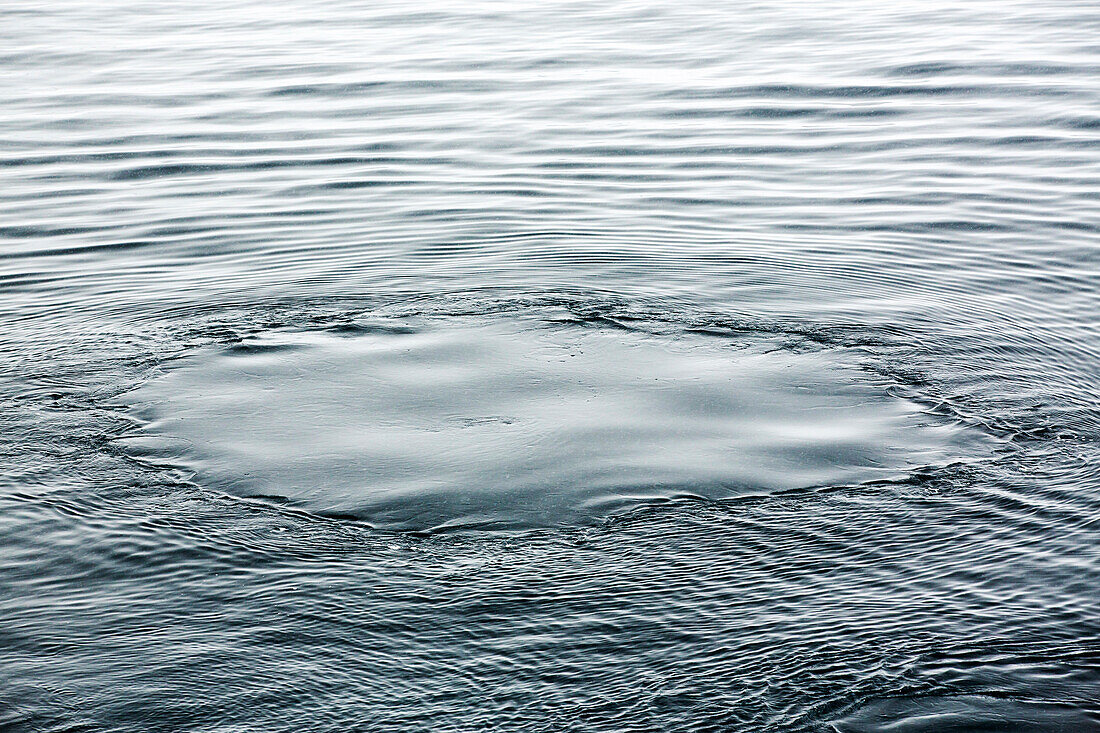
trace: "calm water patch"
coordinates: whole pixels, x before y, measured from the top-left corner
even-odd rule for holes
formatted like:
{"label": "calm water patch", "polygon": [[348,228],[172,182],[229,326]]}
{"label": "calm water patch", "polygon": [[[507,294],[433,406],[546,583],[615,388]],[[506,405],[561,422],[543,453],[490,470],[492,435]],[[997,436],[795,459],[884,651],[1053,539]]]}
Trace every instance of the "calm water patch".
{"label": "calm water patch", "polygon": [[505,527],[572,524],[648,499],[696,496],[715,499],[904,477],[909,471],[960,461],[982,443],[976,436],[887,391],[888,382],[860,370],[852,356],[829,351],[791,352],[762,337],[731,340],[703,335],[581,325],[529,316],[366,323],[332,332],[276,332],[189,356],[126,397],[148,424],[140,434],[122,441],[149,457],[195,470],[202,484],[245,495],[279,498],[318,513],[356,517],[386,528]]}

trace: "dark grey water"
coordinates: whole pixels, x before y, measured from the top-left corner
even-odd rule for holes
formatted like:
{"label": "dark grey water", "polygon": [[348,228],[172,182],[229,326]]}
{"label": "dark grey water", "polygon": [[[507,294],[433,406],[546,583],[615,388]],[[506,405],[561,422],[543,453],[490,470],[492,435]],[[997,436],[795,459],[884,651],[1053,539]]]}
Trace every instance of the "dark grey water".
{"label": "dark grey water", "polygon": [[438,3],[138,3],[15,2],[0,7],[0,729],[6,731],[1021,731],[1100,731],[1100,9],[1093,3]]}

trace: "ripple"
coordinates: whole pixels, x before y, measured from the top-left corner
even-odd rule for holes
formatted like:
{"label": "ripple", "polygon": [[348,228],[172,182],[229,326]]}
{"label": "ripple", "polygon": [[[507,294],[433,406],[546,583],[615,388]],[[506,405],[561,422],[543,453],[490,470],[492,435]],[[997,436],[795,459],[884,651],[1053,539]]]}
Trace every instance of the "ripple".
{"label": "ripple", "polygon": [[977,696],[898,698],[876,702],[863,708],[855,714],[832,724],[837,733],[963,733],[1000,732],[1007,733],[1084,733],[1100,731],[1100,721],[1085,715],[1073,706],[1054,702],[1035,702]]}
{"label": "ripple", "polygon": [[16,731],[412,730],[625,731],[1096,730],[1100,567],[1100,252],[1099,14],[1090,2],[776,2],[444,3],[425,9],[402,0],[193,3],[8,0],[0,35],[0,387],[0,728]]}

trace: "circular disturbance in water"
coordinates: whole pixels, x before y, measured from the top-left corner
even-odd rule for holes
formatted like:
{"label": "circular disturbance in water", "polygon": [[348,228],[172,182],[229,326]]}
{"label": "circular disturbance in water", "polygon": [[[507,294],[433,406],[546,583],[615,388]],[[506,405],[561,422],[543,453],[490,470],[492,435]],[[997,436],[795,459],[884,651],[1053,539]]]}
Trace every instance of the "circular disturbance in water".
{"label": "circular disturbance in water", "polygon": [[534,319],[470,317],[385,324],[348,333],[275,331],[236,345],[204,348],[130,394],[131,405],[148,424],[128,441],[132,449],[190,469],[202,484],[238,495],[272,497],[321,514],[353,516],[381,527],[403,530],[457,527],[512,528],[583,523],[641,502],[686,495],[720,498],[902,476],[915,467],[954,461],[976,438],[968,431],[925,413],[916,403],[897,398],[841,351],[794,353],[761,339],[753,343],[689,334],[664,335],[607,328],[571,327]]}

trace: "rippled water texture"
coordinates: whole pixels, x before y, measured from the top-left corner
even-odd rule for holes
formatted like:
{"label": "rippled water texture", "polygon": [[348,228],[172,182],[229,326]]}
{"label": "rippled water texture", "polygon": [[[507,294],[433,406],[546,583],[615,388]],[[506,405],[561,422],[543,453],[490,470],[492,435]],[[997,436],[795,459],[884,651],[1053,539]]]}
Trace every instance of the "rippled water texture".
{"label": "rippled water texture", "polygon": [[0,9],[0,730],[9,731],[949,731],[1100,731],[1100,386],[1100,10],[1088,2],[464,3],[36,2],[8,1]]}

